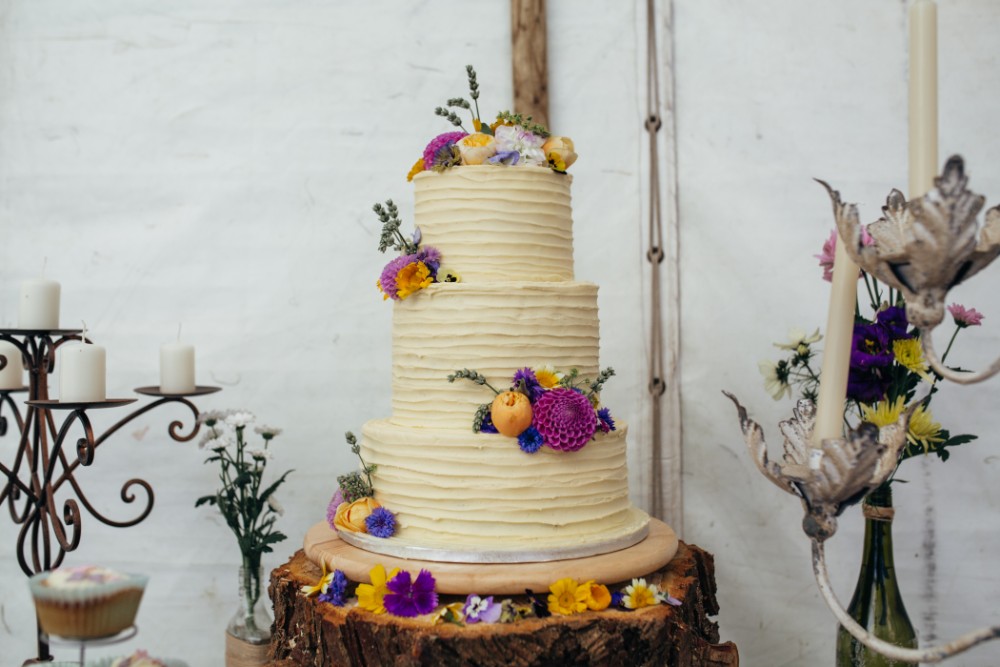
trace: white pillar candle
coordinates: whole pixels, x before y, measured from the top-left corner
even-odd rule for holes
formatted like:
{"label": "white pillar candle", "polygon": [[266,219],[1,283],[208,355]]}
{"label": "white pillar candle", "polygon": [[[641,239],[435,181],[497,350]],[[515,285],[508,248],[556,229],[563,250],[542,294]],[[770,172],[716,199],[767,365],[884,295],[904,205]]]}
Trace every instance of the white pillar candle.
{"label": "white pillar candle", "polygon": [[909,108],[909,199],[923,197],[933,186],[933,181],[938,172],[938,144],[937,9],[933,0],[916,0],[910,9]]}
{"label": "white pillar candle", "polygon": [[16,346],[9,342],[5,341],[0,341],[0,354],[6,358],[6,366],[0,370],[0,389],[18,389],[24,387],[24,366],[21,352]]}
{"label": "white pillar candle", "polygon": [[59,328],[60,285],[57,281],[42,279],[22,281],[20,293],[18,326],[21,329],[36,330],[53,330]]}
{"label": "white pillar candle", "polygon": [[97,402],[106,400],[106,355],[105,348],[96,344],[70,343],[59,347],[60,389],[59,398],[61,402]]}
{"label": "white pillar candle", "polygon": [[195,392],[195,351],[193,345],[179,342],[165,343],[160,347],[160,391],[165,394],[189,394]]}
{"label": "white pillar candle", "polygon": [[837,234],[831,293],[821,372],[821,378],[813,436],[813,445],[820,447],[824,439],[838,439],[843,437],[843,419],[846,397],[857,295],[859,268],[847,254],[842,239]]}

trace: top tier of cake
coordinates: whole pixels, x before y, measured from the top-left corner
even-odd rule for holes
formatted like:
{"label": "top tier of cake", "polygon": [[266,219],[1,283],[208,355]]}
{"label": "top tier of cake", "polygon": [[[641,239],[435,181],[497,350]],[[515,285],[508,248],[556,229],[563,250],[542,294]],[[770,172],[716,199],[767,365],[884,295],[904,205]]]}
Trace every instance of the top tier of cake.
{"label": "top tier of cake", "polygon": [[450,169],[440,173],[428,171],[415,175],[415,223],[422,232],[422,244],[440,249],[445,268],[457,273],[465,283],[525,281],[530,282],[572,281],[574,276],[570,175],[557,173],[546,167],[513,167],[481,165]]}

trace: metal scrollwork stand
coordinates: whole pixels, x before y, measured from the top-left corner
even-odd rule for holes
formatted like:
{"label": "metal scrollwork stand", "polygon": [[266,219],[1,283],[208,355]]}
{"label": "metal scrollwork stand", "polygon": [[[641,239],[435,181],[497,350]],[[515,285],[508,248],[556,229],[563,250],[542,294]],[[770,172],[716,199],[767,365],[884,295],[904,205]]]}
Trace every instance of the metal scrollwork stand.
{"label": "metal scrollwork stand", "polygon": [[[139,478],[128,479],[121,487],[120,498],[126,504],[139,503],[140,512],[132,519],[115,520],[97,511],[76,479],[78,468],[92,465],[97,450],[111,435],[146,412],[166,403],[180,403],[191,411],[193,423],[190,433],[184,434],[182,421],[172,421],[168,427],[169,436],[179,442],[191,441],[199,431],[198,410],[188,397],[220,391],[218,387],[199,387],[191,394],[161,394],[158,387],[136,388],[137,393],[158,396],[157,400],[134,411],[100,434],[95,434],[88,410],[118,407],[133,403],[136,399],[110,399],[98,402],[66,403],[49,399],[48,380],[55,367],[57,349],[67,341],[80,339],[80,330],[34,330],[0,329],[0,339],[14,345],[20,352],[29,377],[29,386],[12,389],[0,389],[0,436],[5,435],[13,420],[18,438],[17,450],[8,464],[0,460],[0,505],[6,504],[13,522],[21,526],[16,543],[18,564],[27,576],[58,567],[67,553],[80,545],[82,524],[81,506],[93,517],[106,525],[122,528],[133,526],[143,521],[152,511],[154,496],[151,484]],[[39,628],[38,661],[50,660],[49,644]],[[67,453],[67,440],[75,425],[83,432],[71,446],[75,451]],[[24,414],[19,408],[14,396],[25,391],[28,395]],[[57,428],[55,416],[56,411],[69,412]],[[0,355],[0,370],[11,361]],[[61,492],[70,496],[60,503],[56,498]]]}
{"label": "metal scrollwork stand", "polygon": [[[1000,372],[1000,358],[980,373],[959,373],[944,367],[935,351],[932,336],[933,329],[943,321],[947,291],[987,266],[1000,254],[1000,206],[987,211],[982,227],[976,221],[986,199],[969,191],[962,158],[955,155],[948,160],[933,189],[923,197],[908,202],[899,190],[892,190],[883,209],[883,217],[866,227],[875,244],[864,246],[856,204],[843,204],[838,193],[822,182],[831,196],[837,228],[850,257],[864,270],[904,294],[908,321],[919,329],[925,355],[931,368],[944,379],[964,384],[980,382]],[[810,401],[799,401],[792,419],[778,423],[785,440],[781,464],[769,459],[762,428],[748,417],[747,412],[732,394],[723,392],[735,403],[747,447],[761,473],[783,490],[799,497],[806,512],[802,527],[812,544],[813,569],[820,592],[840,624],[862,644],[892,659],[912,663],[936,663],[1000,636],[1000,625],[973,631],[946,644],[920,649],[903,648],[874,637],[848,615],[832,590],[825,562],[824,542],[836,532],[838,515],[890,478],[906,441],[909,413],[904,413],[896,423],[880,429],[866,422],[848,432],[845,439],[826,439],[819,448],[811,442],[816,410]]]}

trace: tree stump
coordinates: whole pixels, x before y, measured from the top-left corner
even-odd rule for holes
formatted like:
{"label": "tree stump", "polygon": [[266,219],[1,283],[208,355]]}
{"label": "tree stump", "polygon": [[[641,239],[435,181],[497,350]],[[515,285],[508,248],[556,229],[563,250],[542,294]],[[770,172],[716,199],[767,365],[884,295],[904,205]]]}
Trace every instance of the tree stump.
{"label": "tree stump", "polygon": [[[733,642],[719,643],[718,625],[708,617],[718,614],[713,555],[683,541],[671,563],[646,577],[681,601],[681,606],[658,605],[631,612],[610,610],[519,621],[507,624],[433,625],[425,618],[409,619],[370,613],[353,606],[338,607],[301,595],[300,587],[317,583],[322,572],[299,550],[290,561],[272,572],[269,592],[274,603],[275,621],[269,655],[270,667],[372,667],[389,664],[398,667],[472,665],[487,667],[578,665],[606,665],[676,667],[738,667],[738,652]],[[625,584],[611,586],[614,591]]]}

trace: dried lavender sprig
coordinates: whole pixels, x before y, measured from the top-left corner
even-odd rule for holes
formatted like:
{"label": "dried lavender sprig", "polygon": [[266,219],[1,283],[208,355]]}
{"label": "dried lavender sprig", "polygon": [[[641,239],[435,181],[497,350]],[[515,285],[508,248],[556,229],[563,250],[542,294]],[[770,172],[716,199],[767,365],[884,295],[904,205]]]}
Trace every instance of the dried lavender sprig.
{"label": "dried lavender sprig", "polygon": [[492,390],[495,394],[499,394],[501,392],[491,385],[489,383],[485,377],[476,371],[473,370],[467,369],[458,370],[448,376],[448,381],[453,382],[457,379],[467,379],[479,385],[483,385]]}
{"label": "dried lavender sprig", "polygon": [[475,116],[477,120],[481,118],[478,106],[479,89],[476,72],[471,64],[466,66],[470,92],[470,96],[475,104]]}
{"label": "dried lavender sprig", "polygon": [[361,455],[360,450],[360,446],[355,435],[350,431],[345,432],[345,438],[351,448],[352,453],[357,455],[362,465],[362,470],[366,478],[368,489],[373,491],[373,487],[370,474],[376,470],[377,465],[373,464],[367,464]]}
{"label": "dried lavender sprig", "polygon": [[608,367],[600,372],[594,381],[587,381],[590,386],[590,390],[588,393],[588,397],[592,396],[601,391],[604,385],[611,377],[615,375],[615,371],[612,367]]}
{"label": "dried lavender sprig", "polygon": [[405,254],[413,254],[417,252],[416,244],[403,236],[399,230],[401,225],[397,207],[389,198],[384,205],[378,203],[374,204],[373,209],[382,224],[379,247],[379,251],[383,253],[390,247]]}
{"label": "dried lavender sprig", "polygon": [[464,131],[466,131],[459,117],[452,111],[450,111],[441,107],[435,107],[434,113],[439,116],[443,117],[449,121],[453,125],[460,128]]}
{"label": "dried lavender sprig", "polygon": [[491,408],[491,404],[481,404],[477,409],[474,417],[473,426],[473,432],[477,433],[481,432],[482,427],[487,415],[489,414]]}

